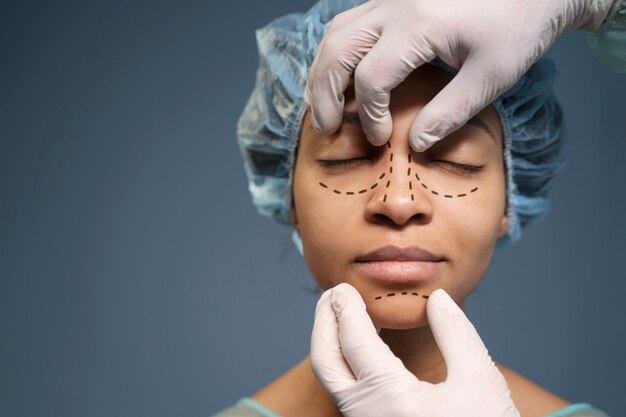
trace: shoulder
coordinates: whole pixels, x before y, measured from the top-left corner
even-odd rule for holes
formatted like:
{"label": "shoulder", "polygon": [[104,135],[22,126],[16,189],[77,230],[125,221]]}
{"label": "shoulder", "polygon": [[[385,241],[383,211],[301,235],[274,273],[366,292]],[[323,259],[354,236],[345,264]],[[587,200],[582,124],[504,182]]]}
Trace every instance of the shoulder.
{"label": "shoulder", "polygon": [[497,363],[496,365],[503,375],[509,387],[513,401],[520,412],[521,417],[542,417],[571,405],[570,402],[562,398],[538,385],[516,372],[501,364]]}

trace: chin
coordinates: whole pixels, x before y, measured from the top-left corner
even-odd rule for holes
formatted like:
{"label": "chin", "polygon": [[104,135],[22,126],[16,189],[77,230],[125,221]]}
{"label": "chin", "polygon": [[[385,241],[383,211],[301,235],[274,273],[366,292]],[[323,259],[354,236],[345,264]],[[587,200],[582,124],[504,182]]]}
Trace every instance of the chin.
{"label": "chin", "polygon": [[384,299],[370,301],[366,302],[367,311],[376,327],[389,329],[404,330],[418,328],[428,325],[426,310],[426,300],[420,298],[401,295]]}

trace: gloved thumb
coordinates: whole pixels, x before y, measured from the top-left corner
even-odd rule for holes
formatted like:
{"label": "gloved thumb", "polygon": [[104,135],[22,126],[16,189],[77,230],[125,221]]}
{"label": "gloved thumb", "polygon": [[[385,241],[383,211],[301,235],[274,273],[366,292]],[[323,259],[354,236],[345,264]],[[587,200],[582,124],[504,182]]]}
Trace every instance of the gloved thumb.
{"label": "gloved thumb", "polygon": [[412,123],[409,134],[409,141],[412,148],[418,152],[423,152],[437,142],[461,127],[471,118],[492,102],[495,98],[512,85],[516,80],[506,74],[501,73],[494,77],[489,77],[485,68],[480,67],[475,58],[465,62],[453,79],[428,103],[419,112]]}
{"label": "gloved thumb", "polygon": [[366,305],[357,290],[352,286],[346,283],[342,283],[332,289],[331,302],[336,315],[339,328],[339,337],[343,354],[357,379],[357,380],[369,377],[388,375],[403,375],[408,372],[399,358],[395,356],[379,336],[370,317],[366,311]]}
{"label": "gloved thumb", "polygon": [[478,374],[484,375],[495,366],[483,342],[472,324],[461,309],[443,289],[436,289],[429,297],[427,304],[427,316],[432,332],[445,360],[448,371],[448,381],[461,379],[466,380],[471,379]]}
{"label": "gloved thumb", "polygon": [[355,383],[356,379],[346,361],[343,355],[339,338],[336,314],[331,304],[331,299],[332,289],[324,292],[317,304],[314,323],[311,338],[311,350],[310,354],[312,371],[320,382],[331,392],[345,389],[351,386]]}

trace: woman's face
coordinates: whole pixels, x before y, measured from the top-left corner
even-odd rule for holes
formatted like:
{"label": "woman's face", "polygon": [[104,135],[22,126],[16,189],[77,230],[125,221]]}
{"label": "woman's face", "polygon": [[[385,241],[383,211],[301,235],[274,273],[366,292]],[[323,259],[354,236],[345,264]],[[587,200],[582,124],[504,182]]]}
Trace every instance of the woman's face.
{"label": "woman's face", "polygon": [[495,110],[490,105],[459,130],[422,153],[413,152],[408,145],[409,128],[415,116],[425,104],[449,82],[451,75],[433,67],[423,66],[414,72],[392,92],[390,107],[393,123],[393,131],[389,144],[376,148],[367,141],[359,125],[354,97],[350,89],[346,94],[344,121],[340,129],[333,135],[320,135],[313,130],[309,114],[305,117],[296,162],[293,185],[294,199],[293,222],[301,235],[306,262],[320,287],[325,290],[343,282],[350,283],[359,291],[375,324],[383,328],[406,329],[426,325],[426,297],[437,288],[443,288],[461,305],[488,269],[496,240],[507,232],[505,189],[501,129]]}

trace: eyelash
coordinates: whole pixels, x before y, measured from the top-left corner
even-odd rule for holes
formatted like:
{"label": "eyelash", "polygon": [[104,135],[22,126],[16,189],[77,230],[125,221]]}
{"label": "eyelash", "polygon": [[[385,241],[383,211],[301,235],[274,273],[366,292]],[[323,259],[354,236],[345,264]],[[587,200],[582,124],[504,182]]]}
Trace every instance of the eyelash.
{"label": "eyelash", "polygon": [[435,160],[431,162],[433,162],[445,166],[449,167],[456,170],[460,170],[469,173],[476,173],[482,170],[484,166],[478,166],[458,163],[450,161],[440,160]]}
{"label": "eyelash", "polygon": [[[360,158],[343,159],[331,160],[318,160],[319,164],[323,167],[328,168],[348,166],[357,165],[363,162],[367,161],[371,161],[371,158],[362,157]],[[483,166],[478,166],[458,163],[450,161],[440,160],[433,160],[432,162],[457,170],[463,171],[469,173],[475,173],[480,172],[483,168]]]}
{"label": "eyelash", "polygon": [[322,167],[329,168],[344,166],[348,166],[357,165],[363,162],[370,161],[372,159],[364,157],[359,158],[344,159],[330,160],[317,160]]}

